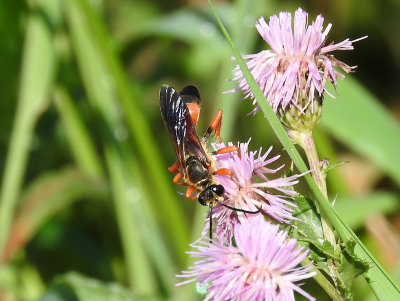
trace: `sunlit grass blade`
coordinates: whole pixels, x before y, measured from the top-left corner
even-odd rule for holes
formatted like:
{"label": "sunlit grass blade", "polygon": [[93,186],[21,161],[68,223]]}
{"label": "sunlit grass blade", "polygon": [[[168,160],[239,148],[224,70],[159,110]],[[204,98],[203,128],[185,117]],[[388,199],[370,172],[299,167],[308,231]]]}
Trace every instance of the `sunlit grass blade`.
{"label": "sunlit grass blade", "polygon": [[[48,97],[49,89],[53,83],[56,66],[56,60],[52,41],[53,35],[51,26],[51,22],[55,22],[56,16],[54,8],[58,6],[58,1],[49,0],[38,2],[38,6],[30,12],[27,20],[25,41],[23,55],[21,77],[19,91],[17,108],[10,140],[1,187],[0,202],[0,252],[3,251],[9,233],[25,172],[30,146],[35,125],[37,120],[48,104]],[[40,77],[38,74],[40,69]]]}
{"label": "sunlit grass blade", "polygon": [[[189,241],[188,224],[187,219],[183,212],[179,197],[173,189],[167,176],[166,169],[167,165],[161,160],[160,145],[158,145],[145,117],[137,104],[139,100],[137,96],[132,92],[127,78],[120,63],[117,58],[110,44],[110,39],[103,24],[86,0],[80,2],[80,7],[82,11],[93,36],[98,46],[98,50],[104,63],[107,67],[113,79],[112,84],[115,85],[115,92],[118,96],[123,113],[130,133],[135,143],[135,146],[139,152],[138,157],[145,167],[150,177],[149,181],[153,187],[157,187],[153,191],[155,200],[158,202],[152,205],[154,212],[162,222],[169,235],[169,239],[172,241],[179,259],[183,263],[186,257],[184,252]],[[156,91],[154,96],[157,102],[158,95],[158,91]]]}
{"label": "sunlit grass blade", "polygon": [[95,177],[99,177],[103,175],[103,170],[100,159],[97,153],[96,153],[94,144],[90,137],[87,129],[72,100],[66,91],[60,87],[57,87],[54,93],[55,103],[65,131],[73,155],[79,167],[87,174]]}
{"label": "sunlit grass blade", "polygon": [[[354,240],[356,243],[355,254],[361,259],[371,263],[370,269],[363,275],[379,300],[395,300],[400,299],[400,290],[387,273],[379,263],[362,243],[350,228],[346,225],[343,222],[333,209],[330,203],[324,196],[310,175],[306,173],[305,178],[313,194],[323,209],[334,226],[338,234],[342,241]],[[218,22],[223,33],[232,49],[238,63],[245,78],[256,98],[260,108],[280,141],[285,148],[294,163],[300,172],[307,172],[307,167],[277,118],[251,74],[246,64],[241,55],[233,43],[228,33],[220,20],[213,7],[210,0],[207,0]]]}
{"label": "sunlit grass blade", "polygon": [[[131,288],[142,295],[150,295],[157,291],[155,287],[156,279],[153,273],[148,254],[142,242],[143,237],[139,231],[138,222],[135,218],[133,211],[138,209],[133,207],[134,202],[140,201],[140,196],[142,193],[137,185],[133,181],[126,169],[126,164],[121,157],[121,155],[113,143],[108,142],[106,146],[105,154],[107,163],[108,170],[110,174],[110,181],[111,189],[114,201],[117,219],[119,225],[120,233],[129,273],[129,277]],[[136,194],[128,198],[128,193],[131,188],[136,188]]]}
{"label": "sunlit grass blade", "polygon": [[[169,296],[176,282],[173,276],[177,273],[176,264],[174,260],[176,256],[173,256],[172,252],[168,247],[169,243],[169,239],[159,230],[155,215],[151,208],[150,204],[146,201],[153,193],[153,188],[146,184],[146,180],[141,173],[140,169],[136,167],[139,165],[134,160],[137,158],[131,158],[130,162],[126,162],[128,165],[128,169],[132,175],[132,180],[138,187],[128,187],[127,195],[131,196],[136,194],[135,201],[131,203],[135,208],[131,211],[135,216],[135,220],[137,220],[137,229],[143,238],[143,243],[154,267],[157,271],[165,293]],[[137,188],[139,188],[139,194],[135,193]]]}
{"label": "sunlit grass blade", "polygon": [[34,181],[21,196],[21,202],[18,212],[15,217],[10,237],[7,243],[3,260],[7,261],[15,252],[24,247],[46,221],[70,205],[74,202],[86,197],[101,198],[108,194],[108,188],[103,181],[92,179],[80,171],[72,168],[67,168],[56,172],[50,172],[41,176]]}

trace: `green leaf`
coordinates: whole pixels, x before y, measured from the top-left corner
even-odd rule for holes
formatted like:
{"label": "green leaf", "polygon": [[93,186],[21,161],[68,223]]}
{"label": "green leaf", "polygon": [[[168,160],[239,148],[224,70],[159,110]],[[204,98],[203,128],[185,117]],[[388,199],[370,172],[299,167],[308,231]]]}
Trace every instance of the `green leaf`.
{"label": "green leaf", "polygon": [[293,215],[300,220],[293,221],[293,225],[297,228],[291,227],[290,230],[292,231],[293,237],[301,241],[305,241],[314,246],[321,252],[331,258],[336,258],[333,247],[324,237],[321,223],[320,218],[311,200],[309,200],[302,196],[295,197],[297,207]]}
{"label": "green leaf", "polygon": [[336,100],[328,100],[324,102],[323,117],[320,123],[339,140],[351,148],[374,162],[394,180],[400,186],[400,158],[398,150],[400,149],[400,129],[399,124],[371,93],[350,76],[346,76],[346,79],[340,82],[339,89],[339,95]]}
{"label": "green leaf", "polygon": [[334,292],[339,295],[339,291],[331,285],[327,285],[324,281],[328,282],[327,277],[330,278],[329,283],[338,283],[338,272],[337,267],[341,259],[339,252],[335,252],[333,246],[325,239],[319,215],[312,201],[302,196],[296,196],[296,201],[297,207],[293,215],[301,220],[292,222],[295,227],[290,227],[291,236],[297,239],[300,245],[305,245],[309,250],[308,258],[313,261],[313,263],[317,268],[325,273],[325,276],[317,275],[315,279],[318,283],[327,286],[331,294]]}
{"label": "green leaf", "polygon": [[339,273],[338,284],[342,292],[342,295],[346,297],[346,300],[352,300],[353,296],[352,290],[351,290],[354,278],[364,273],[366,273],[369,268],[368,264],[364,261],[357,257],[354,252],[354,249],[357,243],[353,241],[348,241],[342,248],[343,252],[341,254],[340,265],[338,269]]}
{"label": "green leaf", "polygon": [[338,162],[332,163],[328,163],[330,164],[326,167],[327,168],[322,171],[326,174],[336,168],[341,166],[347,162],[340,161]]}
{"label": "green leaf", "polygon": [[[70,272],[65,275],[56,278],[53,285],[45,295],[39,301],[107,301],[111,300],[120,301],[130,301],[139,300],[127,289],[116,283],[105,283],[98,280],[86,277],[74,272]],[[145,300],[151,300],[150,298]]]}

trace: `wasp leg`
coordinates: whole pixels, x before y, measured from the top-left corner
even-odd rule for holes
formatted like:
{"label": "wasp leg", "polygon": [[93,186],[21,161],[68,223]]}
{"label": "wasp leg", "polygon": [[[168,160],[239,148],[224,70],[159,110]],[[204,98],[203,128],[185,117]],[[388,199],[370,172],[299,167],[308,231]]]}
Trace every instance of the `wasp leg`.
{"label": "wasp leg", "polygon": [[223,168],[216,170],[214,174],[219,175],[227,175],[232,176],[232,171],[226,168]]}
{"label": "wasp leg", "polygon": [[234,211],[245,213],[252,214],[256,214],[262,211],[262,207],[258,208],[259,209],[255,211],[251,211],[239,208],[232,207],[223,203],[218,203],[221,205]]}
{"label": "wasp leg", "polygon": [[239,147],[235,146],[226,146],[228,147],[224,147],[218,150],[213,152],[212,154],[214,155],[230,153],[230,152],[234,152],[236,151],[240,159],[241,157],[241,155]]}
{"label": "wasp leg", "polygon": [[171,166],[168,168],[169,172],[176,172],[180,167],[180,165],[178,161],[176,162]]}
{"label": "wasp leg", "polygon": [[192,186],[188,187],[188,188],[185,195],[186,197],[187,198],[193,200],[197,199],[197,196],[196,195],[192,195],[196,188],[195,186]]}
{"label": "wasp leg", "polygon": [[178,185],[185,186],[186,186],[188,185],[184,182],[178,182],[182,177],[183,179],[183,175],[184,176],[182,171],[179,171],[175,176],[173,179],[173,182]]}
{"label": "wasp leg", "polygon": [[210,203],[209,210],[209,240],[211,244],[212,242],[212,209],[213,207]]}
{"label": "wasp leg", "polygon": [[232,171],[226,168],[221,168],[217,170],[213,173],[216,175],[226,175],[230,176],[231,179],[237,184],[238,184],[236,180],[233,177],[233,175]]}
{"label": "wasp leg", "polygon": [[222,142],[222,138],[220,137],[220,133],[222,121],[222,110],[218,110],[217,114],[216,115],[205,133],[203,137],[206,139],[208,139],[211,135],[214,131],[216,136],[217,137],[219,142]]}

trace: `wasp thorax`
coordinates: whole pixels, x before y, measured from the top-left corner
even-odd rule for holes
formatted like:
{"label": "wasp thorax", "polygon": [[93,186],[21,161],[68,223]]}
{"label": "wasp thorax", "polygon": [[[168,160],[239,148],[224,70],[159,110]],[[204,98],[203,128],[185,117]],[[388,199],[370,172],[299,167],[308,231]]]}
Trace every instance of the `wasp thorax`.
{"label": "wasp thorax", "polygon": [[224,194],[225,190],[223,186],[219,184],[213,184],[211,185],[210,185],[199,194],[198,200],[200,204],[205,206],[216,200],[217,198],[222,196]]}
{"label": "wasp thorax", "polygon": [[190,156],[186,161],[186,174],[188,175],[189,179],[192,183],[198,183],[208,179],[209,177],[209,173],[208,171],[203,165],[199,159],[193,156]]}

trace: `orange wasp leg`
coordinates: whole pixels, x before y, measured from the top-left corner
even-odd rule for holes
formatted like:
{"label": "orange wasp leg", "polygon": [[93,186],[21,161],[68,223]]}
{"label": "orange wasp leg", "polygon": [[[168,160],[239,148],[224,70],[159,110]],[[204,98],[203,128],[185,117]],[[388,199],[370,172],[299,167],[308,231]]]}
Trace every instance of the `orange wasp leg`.
{"label": "orange wasp leg", "polygon": [[232,171],[226,168],[223,168],[216,170],[214,174],[219,175],[227,175],[232,176]]}
{"label": "orange wasp leg", "polygon": [[222,138],[220,137],[220,133],[222,121],[222,115],[223,111],[219,109],[216,115],[208,128],[204,135],[204,138],[209,138],[213,131],[214,132],[215,132],[216,137],[217,137],[219,142],[222,142]]}
{"label": "orange wasp leg", "polygon": [[171,166],[168,168],[169,172],[175,172],[180,168],[180,164],[178,161],[176,162]]}
{"label": "orange wasp leg", "polygon": [[188,185],[184,182],[178,182],[182,177],[183,179],[183,175],[184,176],[182,171],[179,171],[175,176],[173,179],[173,182],[178,185],[185,186],[186,186]]}
{"label": "orange wasp leg", "polygon": [[195,186],[192,186],[188,187],[188,188],[185,195],[186,197],[187,198],[193,200],[197,199],[197,196],[196,195],[192,195],[193,191],[194,192],[196,188]]}
{"label": "orange wasp leg", "polygon": [[239,155],[240,154],[240,150],[239,147],[235,146],[226,146],[228,147],[224,147],[212,153],[216,155],[220,154],[224,154],[237,151]]}
{"label": "orange wasp leg", "polygon": [[224,147],[218,150],[213,152],[214,155],[230,153],[230,152],[234,152],[236,151],[240,159],[241,157],[241,153],[239,147],[235,146],[226,146],[228,147]]}

